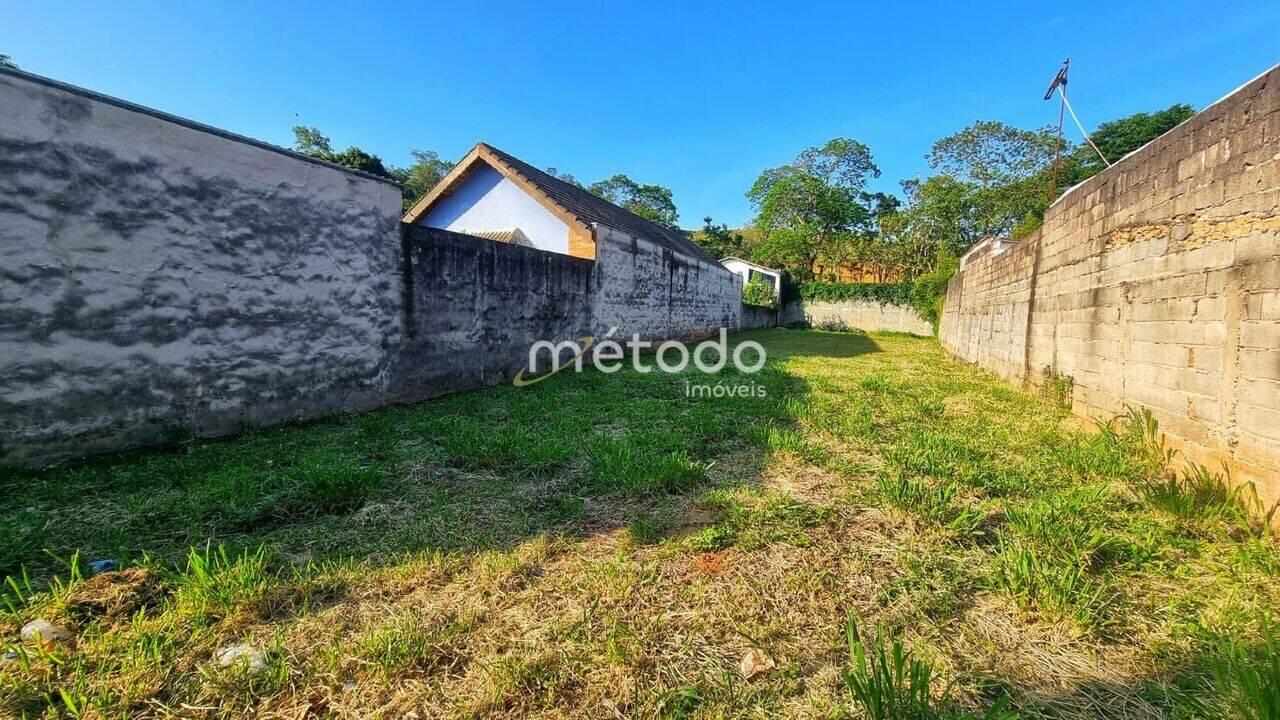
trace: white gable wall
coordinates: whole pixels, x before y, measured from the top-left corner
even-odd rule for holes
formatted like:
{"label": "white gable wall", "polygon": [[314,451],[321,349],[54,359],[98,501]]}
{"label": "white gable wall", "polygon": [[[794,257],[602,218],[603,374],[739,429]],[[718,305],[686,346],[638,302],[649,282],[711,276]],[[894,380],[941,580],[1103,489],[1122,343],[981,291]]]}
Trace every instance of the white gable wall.
{"label": "white gable wall", "polygon": [[778,273],[774,271],[764,270],[754,265],[735,258],[726,258],[720,262],[724,267],[742,278],[744,285],[750,282],[751,278],[751,273],[754,272],[763,277],[768,279],[774,288],[775,292],[780,292],[780,277]]}
{"label": "white gable wall", "polygon": [[489,166],[480,163],[447,196],[441,197],[435,205],[418,223],[457,232],[520,229],[537,249],[568,254],[569,227],[518,186]]}

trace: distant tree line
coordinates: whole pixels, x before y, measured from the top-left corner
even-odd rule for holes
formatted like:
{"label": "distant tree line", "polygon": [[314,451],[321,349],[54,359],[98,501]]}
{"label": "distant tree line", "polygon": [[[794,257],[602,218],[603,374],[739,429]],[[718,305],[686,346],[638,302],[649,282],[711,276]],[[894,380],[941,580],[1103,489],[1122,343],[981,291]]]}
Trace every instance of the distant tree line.
{"label": "distant tree line", "polygon": [[[403,203],[406,210],[438,183],[452,169],[453,164],[440,158],[437,152],[413,149],[410,153],[415,162],[404,168],[386,165],[381,158],[355,146],[339,151],[334,150],[331,140],[316,127],[299,125],[292,128],[295,138],[294,149],[305,154],[346,167],[397,181],[404,186]],[[546,171],[554,177],[588,191],[640,216],[673,229],[677,228],[678,214],[671,190],[658,185],[638,183],[624,174],[618,174],[585,187],[572,175],[550,167]]]}
{"label": "distant tree line", "polygon": [[[786,270],[791,279],[802,284],[837,278],[822,276],[838,268],[880,268],[884,277],[902,283],[923,315],[935,319],[946,283],[958,265],[957,258],[984,236],[1024,237],[1040,225],[1045,211],[1062,192],[1106,168],[1091,146],[1060,143],[1053,128],[1020,129],[998,121],[979,121],[934,143],[926,157],[933,174],[924,178],[900,181],[901,196],[866,191],[870,180],[880,175],[869,148],[854,139],[839,138],[801,152],[790,164],[764,170],[746,194],[755,212],[754,218],[741,229],[732,229],[709,218],[690,236],[717,257],[736,256]],[[1178,104],[1154,113],[1139,113],[1102,124],[1090,135],[1104,155],[1113,163],[1195,114],[1190,105]],[[1053,158],[1060,153],[1055,184]]]}
{"label": "distant tree line", "polygon": [[[835,138],[822,145],[802,150],[791,163],[763,171],[746,193],[756,214],[744,227],[734,229],[705,216],[702,227],[689,236],[716,257],[736,256],[785,270],[790,280],[802,284],[837,280],[838,270],[856,268],[874,279],[900,285],[926,317],[936,317],[938,303],[960,255],[985,236],[1023,237],[1040,226],[1045,210],[1063,191],[1105,169],[1105,164],[1091,146],[1060,142],[1053,128],[1025,129],[984,119],[934,142],[926,156],[932,175],[900,181],[900,195],[869,191],[868,183],[881,175],[869,147],[853,138]],[[403,168],[386,165],[379,157],[354,146],[335,152],[330,139],[313,126],[294,126],[296,150],[337,164],[395,180],[403,184],[406,209],[431,189],[453,166],[434,151],[412,150],[413,164]],[[570,174],[551,168],[546,172],[666,227],[678,228],[679,213],[670,188],[638,182],[621,173],[585,186]],[[1114,162],[1194,115],[1191,105],[1177,104],[1157,112],[1136,114],[1103,123],[1090,135],[1107,160]],[[1054,158],[1058,159],[1055,186]]]}

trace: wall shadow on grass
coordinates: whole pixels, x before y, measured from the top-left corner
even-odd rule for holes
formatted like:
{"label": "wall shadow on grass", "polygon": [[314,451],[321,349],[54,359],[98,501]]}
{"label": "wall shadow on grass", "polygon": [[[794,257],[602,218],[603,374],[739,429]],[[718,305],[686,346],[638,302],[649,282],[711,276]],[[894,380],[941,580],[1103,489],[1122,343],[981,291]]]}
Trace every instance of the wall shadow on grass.
{"label": "wall shadow on grass", "polygon": [[[578,536],[629,526],[697,498],[707,487],[757,484],[770,452],[770,434],[796,426],[787,409],[808,394],[807,383],[786,371],[788,358],[810,356],[849,357],[879,350],[866,335],[775,330],[737,333],[730,343],[753,339],[766,344],[770,363],[752,376],[728,368],[719,373],[564,373],[532,387],[500,386],[303,425],[252,431],[223,441],[189,441],[176,450],[127,453],[77,466],[34,471],[9,471],[0,481],[0,576],[29,571],[37,584],[66,569],[56,558],[116,558],[127,564],[146,553],[164,564],[178,565],[191,547],[224,544],[233,551],[265,545],[274,563],[289,565],[335,557],[378,562],[421,551],[468,552],[505,549],[545,533]],[[689,384],[761,385],[765,397],[689,397]]]}

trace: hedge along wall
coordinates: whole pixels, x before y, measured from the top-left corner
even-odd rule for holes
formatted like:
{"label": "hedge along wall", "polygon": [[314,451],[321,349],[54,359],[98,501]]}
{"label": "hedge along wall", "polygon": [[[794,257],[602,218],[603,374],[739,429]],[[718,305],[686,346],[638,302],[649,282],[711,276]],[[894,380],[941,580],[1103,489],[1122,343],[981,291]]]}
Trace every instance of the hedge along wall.
{"label": "hedge along wall", "polygon": [[1040,383],[1048,371],[1073,379],[1072,409],[1081,416],[1108,418],[1131,406],[1149,408],[1169,440],[1192,460],[1216,468],[1223,462],[1238,481],[1256,481],[1263,498],[1280,499],[1280,66],[1267,73],[1065,195],[1047,211],[1043,228],[1000,256],[975,256],[950,283],[939,334],[946,350],[1013,380]]}
{"label": "hedge along wall", "polygon": [[796,289],[798,297],[786,303],[781,310],[780,321],[783,325],[803,323],[813,327],[825,329],[902,332],[930,336],[935,333],[932,324],[920,315],[910,303],[910,283],[815,283],[799,284]]}

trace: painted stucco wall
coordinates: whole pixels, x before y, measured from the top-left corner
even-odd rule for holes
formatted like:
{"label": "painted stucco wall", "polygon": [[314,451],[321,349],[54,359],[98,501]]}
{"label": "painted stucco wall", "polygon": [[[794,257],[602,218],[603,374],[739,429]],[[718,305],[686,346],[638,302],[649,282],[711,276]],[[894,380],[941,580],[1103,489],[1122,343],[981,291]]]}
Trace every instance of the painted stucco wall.
{"label": "painted stucco wall", "polygon": [[335,168],[253,142],[18,74],[0,72],[0,370],[0,457],[12,460],[48,458],[146,444],[185,429],[208,435],[231,431],[243,423],[272,423],[294,414],[313,415],[337,408],[360,409],[381,403],[391,361],[401,336],[398,221],[401,201],[398,186]]}
{"label": "painted stucco wall", "polygon": [[483,164],[478,164],[450,194],[443,197],[419,222],[423,225],[460,232],[504,230],[517,227],[527,236],[536,248],[559,253],[568,253],[569,229],[567,225],[499,172]]}
{"label": "painted stucco wall", "polygon": [[398,400],[415,400],[459,389],[509,382],[527,362],[530,345],[539,340],[575,340],[590,333],[595,263],[589,260],[491,241],[416,224],[403,226],[408,264],[405,339],[398,358],[393,385]]}
{"label": "painted stucco wall", "polygon": [[157,443],[186,432],[208,436],[336,411],[357,411],[512,379],[535,341],[574,339],[613,328],[654,340],[707,336],[739,325],[741,281],[717,264],[705,263],[605,228],[597,228],[599,251],[596,261],[402,224],[400,186],[218,130],[21,73],[0,71],[0,341],[0,463],[36,463]]}
{"label": "painted stucco wall", "polygon": [[639,333],[643,339],[693,338],[709,336],[721,327],[738,328],[742,293],[741,279],[717,263],[700,261],[605,226],[596,226],[597,260],[593,306],[593,329],[601,335],[614,326],[626,334]]}
{"label": "painted stucco wall", "polygon": [[1038,385],[1048,371],[1073,379],[1072,408],[1077,415],[1106,419],[1124,411],[1125,406],[1150,409],[1170,444],[1194,461],[1218,470],[1224,463],[1237,481],[1255,481],[1264,500],[1280,500],[1280,70],[1278,66],[1063,196],[1047,211],[1042,229],[999,256],[977,254],[949,284],[939,338],[947,351],[1013,380]]}
{"label": "painted stucco wall", "polygon": [[833,302],[802,299],[787,303],[782,309],[780,323],[784,325],[803,324],[817,328],[842,330],[853,329],[871,332],[887,331],[908,333],[930,337],[935,333],[932,324],[923,318],[910,306],[880,303],[864,300],[850,300]]}

